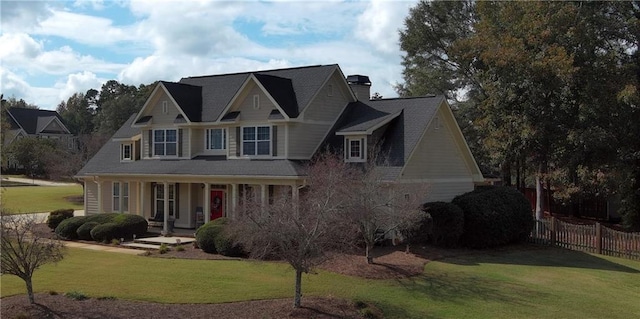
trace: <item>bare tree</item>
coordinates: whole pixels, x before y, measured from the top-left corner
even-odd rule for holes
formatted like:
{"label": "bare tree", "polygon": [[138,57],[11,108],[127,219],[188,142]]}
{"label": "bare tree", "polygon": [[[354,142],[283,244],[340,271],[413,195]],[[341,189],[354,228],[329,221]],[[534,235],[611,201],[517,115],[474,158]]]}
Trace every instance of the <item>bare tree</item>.
{"label": "bare tree", "polygon": [[51,234],[45,228],[42,232],[36,229],[36,225],[41,222],[35,215],[7,215],[3,214],[1,217],[1,273],[14,275],[24,280],[26,285],[29,302],[34,304],[34,298],[32,278],[34,271],[44,264],[57,262],[63,259],[64,253],[64,245],[58,240],[52,240],[47,237]]}
{"label": "bare tree", "polygon": [[363,166],[360,173],[351,183],[349,194],[349,211],[346,215],[350,222],[357,227],[365,245],[365,255],[367,263],[371,264],[375,261],[372,252],[377,242],[389,236],[397,238],[411,231],[422,219],[424,215],[420,208],[425,201],[428,190],[428,185],[424,183],[404,183],[386,179],[384,175],[384,165],[376,165],[375,156],[371,161]]}
{"label": "bare tree", "polygon": [[352,171],[337,155],[327,153],[311,164],[308,170],[307,189],[300,192],[298,200],[289,193],[283,192],[267,204],[257,197],[246,194],[237,218],[231,224],[237,239],[254,258],[275,258],[287,261],[295,271],[295,288],[294,307],[300,307],[302,294],[302,274],[310,272],[327,258],[327,252],[350,246],[354,238],[352,229],[348,229],[351,225],[344,223],[343,213],[347,198],[346,194],[348,185],[344,182]]}

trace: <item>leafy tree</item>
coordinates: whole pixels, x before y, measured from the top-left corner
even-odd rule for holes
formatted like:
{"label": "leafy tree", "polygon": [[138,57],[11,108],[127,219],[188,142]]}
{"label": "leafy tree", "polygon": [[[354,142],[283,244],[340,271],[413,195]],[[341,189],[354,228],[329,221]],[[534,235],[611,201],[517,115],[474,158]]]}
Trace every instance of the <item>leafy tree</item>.
{"label": "leafy tree", "polygon": [[97,103],[96,114],[94,121],[96,131],[109,136],[116,132],[125,121],[134,113],[140,110],[142,105],[137,103],[137,87],[120,83],[115,80],[110,80],[102,85]]}
{"label": "leafy tree", "polygon": [[62,101],[58,106],[57,111],[63,119],[68,129],[75,135],[88,134],[93,131],[93,110],[90,105],[86,95],[82,93],[75,93],[65,101]]}
{"label": "leafy tree", "polygon": [[0,269],[2,274],[8,274],[17,276],[25,281],[29,303],[34,304],[34,298],[32,278],[35,271],[41,266],[48,263],[54,263],[63,259],[64,255],[64,246],[59,240],[49,239],[50,232],[36,228],[37,224],[42,222],[37,219],[36,215],[3,215],[0,228],[1,240],[1,265]]}
{"label": "leafy tree", "polygon": [[8,146],[7,151],[16,162],[24,168],[26,176],[43,176],[46,172],[47,157],[52,156],[53,153],[57,146],[56,141],[49,139],[44,139],[32,137],[25,137],[16,140]]}

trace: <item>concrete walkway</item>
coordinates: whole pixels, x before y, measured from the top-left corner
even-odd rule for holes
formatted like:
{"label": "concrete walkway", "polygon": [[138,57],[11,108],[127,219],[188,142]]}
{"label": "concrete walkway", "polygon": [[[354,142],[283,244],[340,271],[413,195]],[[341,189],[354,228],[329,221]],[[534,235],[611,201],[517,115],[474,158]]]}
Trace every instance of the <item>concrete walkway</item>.
{"label": "concrete walkway", "polygon": [[122,253],[132,255],[143,255],[147,253],[145,250],[135,249],[130,249],[117,247],[113,246],[101,245],[90,244],[77,242],[68,241],[64,241],[65,246],[75,248],[79,248],[107,252]]}
{"label": "concrete walkway", "polygon": [[54,182],[45,180],[31,179],[27,178],[7,177],[2,177],[0,184],[1,186],[2,181],[6,181],[23,183],[28,184],[44,186],[70,186],[79,185],[78,183],[58,182]]}

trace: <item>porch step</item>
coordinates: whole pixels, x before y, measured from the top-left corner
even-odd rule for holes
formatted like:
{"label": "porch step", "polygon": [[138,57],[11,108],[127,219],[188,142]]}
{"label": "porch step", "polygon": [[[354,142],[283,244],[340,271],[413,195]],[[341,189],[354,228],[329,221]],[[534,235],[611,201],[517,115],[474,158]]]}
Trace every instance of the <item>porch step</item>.
{"label": "porch step", "polygon": [[164,243],[168,245],[173,246],[181,244],[189,244],[195,241],[195,238],[189,237],[149,237],[145,238],[136,238],[133,243],[147,244],[156,245],[158,246]]}
{"label": "porch step", "polygon": [[130,243],[124,243],[120,245],[122,246],[134,248],[150,249],[154,249],[156,250],[160,249],[160,245],[149,244],[133,242],[128,242]]}

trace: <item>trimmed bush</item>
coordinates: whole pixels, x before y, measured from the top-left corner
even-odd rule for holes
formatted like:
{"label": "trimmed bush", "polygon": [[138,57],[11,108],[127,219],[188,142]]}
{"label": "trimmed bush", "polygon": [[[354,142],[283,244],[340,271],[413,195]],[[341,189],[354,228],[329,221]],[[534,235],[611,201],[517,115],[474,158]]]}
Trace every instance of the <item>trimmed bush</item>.
{"label": "trimmed bush", "polygon": [[133,238],[134,233],[138,237],[146,232],[148,227],[148,221],[143,217],[138,215],[124,214],[118,214],[111,220],[118,225],[118,238],[122,238],[129,239]]}
{"label": "trimmed bush", "polygon": [[86,222],[80,226],[76,231],[78,239],[83,240],[93,240],[92,236],[91,235],[91,230],[98,225],[100,224],[96,222]]}
{"label": "trimmed bush", "polygon": [[69,218],[74,217],[74,210],[72,209],[61,209],[50,212],[50,213],[47,219],[47,226],[53,230],[55,230],[60,223],[64,220]]}
{"label": "trimmed bush", "polygon": [[214,225],[214,221],[202,225],[196,232],[196,241],[200,249],[207,253],[217,253],[215,244],[215,240],[219,233],[223,232],[223,225],[215,224]]}
{"label": "trimmed bush", "polygon": [[463,245],[472,248],[483,248],[494,247],[523,241],[527,239],[533,227],[534,222],[530,204],[526,198],[516,189],[509,187],[487,187],[458,196],[451,202],[461,208],[464,213],[464,231],[461,239]]}
{"label": "trimmed bush", "polygon": [[442,247],[455,247],[459,245],[461,237],[464,231],[464,214],[461,208],[454,204],[443,202],[430,202],[423,205],[423,209],[430,215],[431,220],[426,222],[430,224],[431,231],[429,233],[429,243]]}
{"label": "trimmed bush", "polygon": [[78,216],[66,219],[65,219],[56,227],[55,232],[59,237],[63,239],[70,240],[78,239],[77,233],[77,229],[81,226],[86,222],[87,217],[83,216]]}
{"label": "trimmed bush", "polygon": [[214,240],[215,247],[218,253],[225,256],[234,257],[240,257],[246,255],[240,244],[234,241],[232,237],[229,233],[227,228],[223,226],[220,226],[224,228],[217,235]]}
{"label": "trimmed bush", "polygon": [[118,224],[111,222],[107,223],[101,224],[95,226],[90,232],[91,237],[96,241],[103,242],[107,243],[113,239],[119,238],[117,236],[118,228]]}

